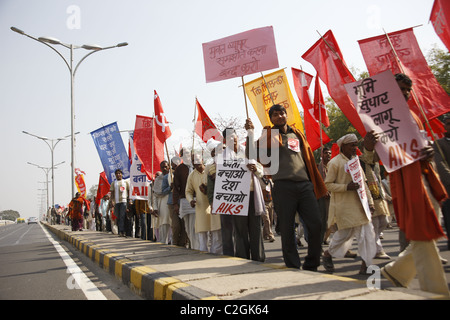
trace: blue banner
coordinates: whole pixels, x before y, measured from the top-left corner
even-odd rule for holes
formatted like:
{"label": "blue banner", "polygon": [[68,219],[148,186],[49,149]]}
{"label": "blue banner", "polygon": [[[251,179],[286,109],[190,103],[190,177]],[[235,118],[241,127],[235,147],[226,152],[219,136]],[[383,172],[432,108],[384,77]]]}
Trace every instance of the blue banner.
{"label": "blue banner", "polygon": [[128,179],[130,176],[130,165],[129,158],[116,122],[102,127],[92,132],[91,133],[105,172],[109,183],[111,183],[116,180],[114,170],[121,169],[123,173],[123,179]]}

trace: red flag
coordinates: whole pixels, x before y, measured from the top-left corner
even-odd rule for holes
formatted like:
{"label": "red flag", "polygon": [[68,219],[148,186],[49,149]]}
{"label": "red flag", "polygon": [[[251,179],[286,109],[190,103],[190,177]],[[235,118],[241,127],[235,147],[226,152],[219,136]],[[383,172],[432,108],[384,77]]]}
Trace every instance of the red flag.
{"label": "red flag", "polygon": [[324,100],[320,86],[319,82],[319,78],[320,77],[316,76],[314,92],[314,112],[315,118],[321,122],[326,126],[324,127],[329,127],[330,124],[326,109]]}
{"label": "red flag", "polygon": [[313,76],[299,69],[291,68],[293,76],[295,90],[304,110],[304,122],[305,134],[308,142],[313,151],[321,147],[322,144],[329,143],[330,139],[322,129],[322,142],[321,144],[320,138],[320,125],[314,117],[314,110],[309,94],[308,90],[310,85],[312,81]]}
{"label": "red flag", "polygon": [[[409,28],[388,34],[390,41],[388,39],[386,34],[358,41],[366,64],[370,75],[374,75],[389,69],[395,74],[401,72],[407,74],[413,82],[413,90],[427,118],[432,119],[437,117],[450,111],[450,98],[444,90],[439,84],[430,69],[421,51],[413,32],[413,28]],[[425,120],[413,94],[412,97],[408,102],[410,108],[423,122],[427,121]]]}
{"label": "red flag", "polygon": [[100,174],[97,192],[96,199],[95,201],[97,205],[100,205],[100,202],[103,197],[110,192],[110,184],[107,179],[106,174],[104,171]]}
{"label": "red flag", "polygon": [[167,120],[164,112],[162,106],[159,96],[155,89],[154,94],[154,107],[155,123],[156,121],[155,128],[155,138],[163,144],[171,135],[171,131],[168,125],[169,124]]}
{"label": "red flag", "polygon": [[330,30],[306,52],[301,57],[311,63],[316,70],[320,78],[327,86],[329,94],[358,132],[363,136],[365,136],[366,131],[352,102],[345,89],[344,84],[356,81],[353,76],[347,68],[341,52],[332,32]]}
{"label": "red flag", "polygon": [[160,170],[160,164],[164,159],[164,144],[154,138],[154,119],[151,117],[136,115],[135,129],[134,131],[133,140],[135,152],[142,164],[141,171],[146,173],[149,179],[153,179],[155,173]]}
{"label": "red flag", "polygon": [[198,114],[197,120],[195,126],[195,131],[205,143],[211,138],[218,141],[222,142],[223,138],[221,134],[201,106],[196,98],[196,103]]}
{"label": "red flag", "polygon": [[79,169],[80,168],[76,168],[74,169],[75,173],[75,180],[76,186],[81,195],[84,197],[86,196],[86,190],[87,190],[84,178],[85,172]]}
{"label": "red flag", "polygon": [[440,38],[449,51],[450,49],[450,1],[446,0],[435,0],[433,6],[432,11],[430,16],[430,20],[432,23],[436,33]]}

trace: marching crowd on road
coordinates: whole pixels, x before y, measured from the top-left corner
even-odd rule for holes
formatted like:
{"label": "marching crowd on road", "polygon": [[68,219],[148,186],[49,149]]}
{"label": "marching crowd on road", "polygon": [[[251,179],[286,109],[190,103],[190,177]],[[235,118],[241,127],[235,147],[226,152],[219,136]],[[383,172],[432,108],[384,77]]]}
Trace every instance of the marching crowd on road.
{"label": "marching crowd on road", "polygon": [[[279,133],[275,136],[268,127],[257,141],[252,141],[254,126],[249,118],[245,125],[248,135],[245,147],[238,144],[237,134],[233,128],[224,129],[222,142],[208,141],[206,147],[212,158],[208,164],[199,156],[183,149],[179,156],[160,163],[160,170],[152,184],[152,192],[147,200],[130,200],[130,186],[128,181],[123,179],[121,169],[115,171],[116,181],[111,184],[110,192],[99,201],[87,200],[78,193],[61,214],[54,209],[47,214],[53,223],[64,223],[72,226],[73,231],[87,229],[113,233],[123,237],[132,237],[258,261],[265,261],[264,241],[275,241],[273,230],[281,235],[283,259],[287,267],[316,271],[321,264],[327,272],[335,272],[333,259],[355,254],[349,250],[355,238],[362,262],[360,272],[365,275],[374,258],[393,260],[381,269],[381,274],[396,286],[406,287],[417,276],[422,290],[449,296],[449,290],[443,267],[445,260],[441,258],[435,242],[448,234],[450,214],[450,167],[450,116],[444,118],[447,137],[438,140],[421,150],[424,158],[387,175],[380,163],[375,147],[379,137],[374,131],[368,132],[361,143],[355,134],[347,134],[337,141],[339,152],[334,156],[329,148],[322,148],[321,161],[317,165],[312,151],[303,133],[287,124],[286,108],[276,104],[269,109],[270,120]],[[247,215],[211,214],[217,168],[214,160],[219,153],[226,159],[246,159],[247,167],[252,174]],[[402,251],[399,257],[390,257],[384,252],[381,235],[385,229],[394,219],[399,227],[399,239]],[[347,163],[356,157],[360,162],[371,217],[366,214],[357,191],[362,186],[352,181]],[[269,173],[260,162],[252,160],[249,150],[252,148],[269,155],[277,147],[278,171]],[[398,73],[395,78],[407,101],[413,84],[408,77]],[[302,234],[307,243],[307,253],[301,263],[298,251],[298,238]],[[422,123],[411,112],[421,130]]]}

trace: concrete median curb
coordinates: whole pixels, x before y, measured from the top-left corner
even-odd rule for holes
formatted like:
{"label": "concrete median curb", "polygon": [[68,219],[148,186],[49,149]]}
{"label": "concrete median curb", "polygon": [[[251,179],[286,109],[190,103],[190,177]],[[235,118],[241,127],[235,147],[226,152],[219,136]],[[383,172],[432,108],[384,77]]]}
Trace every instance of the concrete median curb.
{"label": "concrete median curb", "polygon": [[43,223],[47,228],[60,239],[70,244],[110,274],[113,275],[138,295],[147,300],[405,300],[448,299],[448,298],[421,291],[402,288],[390,288],[372,287],[369,282],[370,276],[366,281],[318,272],[314,272],[288,268],[280,265],[257,262],[240,258],[209,254],[204,252],[132,238],[122,238],[115,235],[94,231],[72,232],[70,227],[61,225],[54,226]]}
{"label": "concrete median curb", "polygon": [[84,238],[83,235],[71,235],[66,232],[51,225],[44,224],[49,230],[59,238],[74,246],[78,250],[87,256],[99,266],[120,280],[138,295],[149,300],[204,300],[218,299],[210,293],[192,286],[166,274],[144,265],[138,263],[108,249],[103,248],[102,246]]}

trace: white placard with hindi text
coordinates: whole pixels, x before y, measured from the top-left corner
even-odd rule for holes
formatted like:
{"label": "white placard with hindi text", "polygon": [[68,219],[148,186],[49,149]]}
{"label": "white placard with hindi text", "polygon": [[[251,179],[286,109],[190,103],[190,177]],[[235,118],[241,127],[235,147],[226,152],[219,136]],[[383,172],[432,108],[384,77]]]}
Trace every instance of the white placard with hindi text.
{"label": "white placard with hindi text", "polygon": [[391,71],[387,70],[372,77],[344,85],[356,109],[367,132],[373,130],[380,135],[375,148],[387,172],[391,172],[415,162],[421,158],[420,150],[426,146],[427,142],[410,112],[408,105]]}
{"label": "white placard with hindi text", "polygon": [[369,221],[371,221],[371,213],[368,201],[366,190],[365,180],[362,178],[364,177],[360,163],[359,158],[357,156],[347,162],[348,171],[352,178],[352,181],[359,184],[359,188],[357,190],[360,199],[366,215]]}
{"label": "white placard with hindi text", "polygon": [[220,214],[246,216],[248,215],[248,211],[250,194],[251,173],[242,159],[238,159],[236,160],[228,160],[220,161],[217,163],[212,212],[214,214]]}

